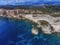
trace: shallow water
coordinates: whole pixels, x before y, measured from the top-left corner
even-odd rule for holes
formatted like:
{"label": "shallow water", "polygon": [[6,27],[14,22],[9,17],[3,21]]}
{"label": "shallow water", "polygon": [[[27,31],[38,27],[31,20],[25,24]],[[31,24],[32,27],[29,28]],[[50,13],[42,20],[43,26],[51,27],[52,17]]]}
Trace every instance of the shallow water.
{"label": "shallow water", "polygon": [[32,26],[31,22],[29,22],[25,20],[14,20],[13,18],[13,20],[6,18],[1,18],[0,21],[0,45],[60,45],[60,35],[56,36],[58,35],[52,34],[48,35],[44,34],[43,33],[41,30],[41,28],[39,28],[40,32],[39,30],[40,33],[37,35],[33,35],[31,31],[32,30]]}

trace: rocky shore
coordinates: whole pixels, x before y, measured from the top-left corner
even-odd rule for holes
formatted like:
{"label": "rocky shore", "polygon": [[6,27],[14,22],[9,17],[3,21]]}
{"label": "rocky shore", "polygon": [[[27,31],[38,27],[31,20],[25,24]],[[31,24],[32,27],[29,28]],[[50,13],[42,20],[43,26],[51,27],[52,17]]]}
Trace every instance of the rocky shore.
{"label": "rocky shore", "polygon": [[[8,18],[16,18],[16,19],[28,19],[38,24],[38,25],[37,27],[42,27],[42,30],[45,34],[51,34],[55,32],[55,33],[57,32],[60,33],[60,17],[54,17],[49,14],[33,14],[31,13],[31,14],[23,14],[23,13],[19,13],[19,11],[20,9],[15,9],[15,10],[5,10],[5,9],[0,9],[0,18],[2,16],[2,17],[8,17]],[[38,34],[39,31],[37,29],[36,30],[35,29],[32,29],[32,33],[36,34],[35,33]],[[28,10],[26,10],[28,12]],[[43,23],[43,25],[41,25]],[[43,21],[41,22],[41,21]],[[35,31],[34,30],[35,30]],[[37,31],[36,31],[37,30]]]}
{"label": "rocky shore", "polygon": [[[29,15],[25,15],[24,17],[35,22],[39,24],[37,27],[42,27],[42,31],[46,34],[58,33],[59,35],[60,31],[60,17],[54,17],[50,15],[46,15],[36,14],[35,16],[32,14],[27,14]],[[37,30],[37,32],[36,35],[38,32]],[[42,22],[41,23],[41,21],[42,21]],[[42,24],[44,25],[41,25]]]}

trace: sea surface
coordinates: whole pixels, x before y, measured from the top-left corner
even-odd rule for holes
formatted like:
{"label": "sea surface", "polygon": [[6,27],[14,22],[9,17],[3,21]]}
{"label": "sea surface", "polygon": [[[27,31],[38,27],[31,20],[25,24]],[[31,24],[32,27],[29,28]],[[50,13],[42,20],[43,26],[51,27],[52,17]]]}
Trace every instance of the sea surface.
{"label": "sea surface", "polygon": [[41,28],[38,28],[38,30],[40,30],[38,35],[36,35],[32,34],[31,29],[32,31],[33,26],[31,26],[36,24],[32,24],[31,21],[25,20],[19,19],[21,20],[15,19],[11,19],[3,17],[0,17],[0,45],[60,45],[60,34],[45,34],[43,33]]}

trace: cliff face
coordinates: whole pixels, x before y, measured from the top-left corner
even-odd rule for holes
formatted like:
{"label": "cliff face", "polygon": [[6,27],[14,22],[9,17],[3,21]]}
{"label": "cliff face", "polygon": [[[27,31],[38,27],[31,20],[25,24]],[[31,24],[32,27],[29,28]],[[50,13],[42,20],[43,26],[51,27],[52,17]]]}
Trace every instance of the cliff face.
{"label": "cliff face", "polygon": [[[56,32],[60,33],[60,17],[54,17],[49,14],[50,15],[46,14],[32,14],[34,13],[31,14],[30,12],[34,12],[34,10],[21,9],[11,9],[13,10],[9,9],[0,9],[0,16],[10,17],[14,18],[12,17],[17,18],[21,19],[19,18],[22,17],[23,17],[24,20],[25,18],[33,21],[37,23],[38,23],[40,19],[40,23],[44,25],[41,25],[41,26],[43,30],[42,31],[47,34],[51,34],[52,32]],[[37,33],[35,34],[38,34],[38,30]],[[38,12],[38,11],[37,10],[37,12]],[[41,11],[41,13],[42,13],[42,12]],[[26,14],[27,13],[29,14]],[[39,26],[40,26],[40,25],[39,24]]]}
{"label": "cliff face", "polygon": [[22,12],[24,11],[17,9],[8,10],[6,9],[0,9],[0,15],[18,15],[20,10]]}
{"label": "cliff face", "polygon": [[[45,15],[39,14],[35,14],[35,17],[33,14],[27,15],[27,13],[24,17],[33,21],[39,24],[38,27],[42,27],[42,31],[46,34],[59,33],[60,33],[60,17],[54,17],[50,15],[47,15],[43,14]],[[39,30],[35,31],[37,30],[34,31],[33,29],[34,33],[38,34],[39,32]]]}

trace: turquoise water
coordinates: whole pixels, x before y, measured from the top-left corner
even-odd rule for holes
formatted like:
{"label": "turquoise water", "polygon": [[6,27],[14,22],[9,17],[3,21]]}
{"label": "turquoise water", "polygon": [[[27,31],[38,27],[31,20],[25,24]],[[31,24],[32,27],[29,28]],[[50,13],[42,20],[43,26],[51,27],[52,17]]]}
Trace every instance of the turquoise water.
{"label": "turquoise water", "polygon": [[[24,20],[19,20],[6,18],[0,18],[0,45],[60,45],[60,35],[53,34],[47,35],[43,33],[41,28],[38,28],[38,30],[40,30],[38,35],[33,35],[31,31],[32,29],[32,23],[30,21]],[[34,25],[34,24],[33,23],[33,25]]]}

